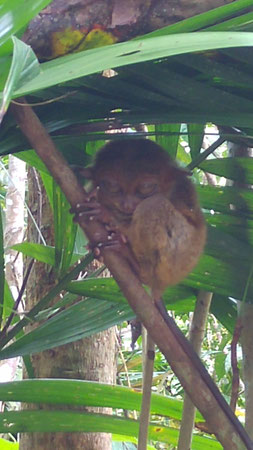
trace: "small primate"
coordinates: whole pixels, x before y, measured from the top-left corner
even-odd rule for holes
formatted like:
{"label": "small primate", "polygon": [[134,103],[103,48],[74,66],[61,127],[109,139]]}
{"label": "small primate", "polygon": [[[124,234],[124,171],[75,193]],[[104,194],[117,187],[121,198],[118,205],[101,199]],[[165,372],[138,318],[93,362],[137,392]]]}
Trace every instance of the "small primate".
{"label": "small primate", "polygon": [[[108,241],[98,244],[120,251],[128,260],[141,282],[150,287],[153,301],[157,303],[161,312],[160,303],[161,295],[166,287],[179,283],[195,266],[204,247],[206,236],[206,229],[204,219],[198,201],[194,186],[189,178],[189,173],[178,166],[171,158],[165,150],[151,140],[143,139],[126,139],[107,143],[96,155],[95,163],[88,173],[93,183],[94,191],[86,205],[79,205],[79,210],[90,218],[100,220],[106,227],[108,231]],[[143,401],[140,419],[140,428],[138,449],[142,450],[146,448],[148,429],[152,376],[144,372],[143,395]],[[147,345],[148,355],[152,354],[153,345],[151,337]],[[149,387],[144,384],[148,377],[149,379]],[[151,365],[151,372],[154,366],[147,361],[145,365]],[[92,197],[96,191],[96,198]]]}
{"label": "small primate", "polygon": [[[166,151],[152,141],[144,139],[130,139],[119,141],[112,141],[105,145],[97,154],[94,165],[91,169],[91,175],[94,186],[97,190],[97,203],[92,202],[92,207],[88,213],[92,217],[94,212],[98,219],[107,224],[112,233],[110,246],[119,243],[119,247],[123,252],[124,244],[128,247],[130,264],[132,255],[132,264],[142,282],[150,287],[156,301],[160,298],[161,294],[167,286],[179,283],[195,266],[203,249],[206,236],[206,227],[193,184],[189,179],[189,173],[179,167],[170,157]],[[106,208],[107,214],[102,210]],[[89,211],[89,202],[87,206]]]}

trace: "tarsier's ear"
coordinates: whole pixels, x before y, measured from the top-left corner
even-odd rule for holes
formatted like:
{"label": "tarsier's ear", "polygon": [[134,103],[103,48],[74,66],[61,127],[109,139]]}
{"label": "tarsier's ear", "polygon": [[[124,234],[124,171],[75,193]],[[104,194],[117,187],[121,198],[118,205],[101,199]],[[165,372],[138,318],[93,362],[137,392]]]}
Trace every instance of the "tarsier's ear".
{"label": "tarsier's ear", "polygon": [[93,171],[91,167],[87,167],[89,168],[83,168],[80,170],[80,174],[85,178],[91,180],[89,179],[93,179]]}
{"label": "tarsier's ear", "polygon": [[192,172],[187,169],[181,168],[176,166],[172,166],[171,168],[170,166],[169,176],[175,179],[188,177],[192,175]]}
{"label": "tarsier's ear", "polygon": [[77,177],[82,177],[89,180],[92,179],[93,179],[93,172],[92,167],[89,167],[85,168],[81,166],[76,165],[72,165],[70,166],[75,173]]}

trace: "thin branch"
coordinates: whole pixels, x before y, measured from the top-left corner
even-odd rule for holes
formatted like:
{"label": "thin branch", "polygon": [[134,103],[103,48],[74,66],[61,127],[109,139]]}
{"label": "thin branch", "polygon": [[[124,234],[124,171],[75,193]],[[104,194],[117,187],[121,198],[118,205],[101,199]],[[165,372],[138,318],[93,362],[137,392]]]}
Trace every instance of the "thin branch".
{"label": "thin branch", "polygon": [[239,394],[239,386],[240,378],[238,365],[237,358],[237,345],[239,341],[241,334],[242,326],[242,322],[240,318],[238,318],[236,324],[234,331],[233,338],[231,344],[231,364],[233,376],[232,379],[232,385],[231,394],[230,405],[231,409],[235,412],[237,402]]}
{"label": "thin branch", "polygon": [[195,168],[220,146],[226,141],[226,137],[222,136],[223,137],[220,137],[203,152],[198,155],[187,167],[187,169],[191,170]]}
{"label": "thin branch", "polygon": [[[190,337],[189,339],[194,349],[198,355],[200,355],[201,349],[202,344],[205,332],[206,324],[213,293],[205,291],[199,291],[193,316],[190,331]],[[178,450],[188,450],[191,446],[192,436],[194,425],[196,409],[189,396],[185,393],[184,400],[184,404],[181,424],[178,445]]]}
{"label": "thin branch", "polygon": [[0,341],[5,337],[8,329],[16,312],[21,301],[31,272],[34,262],[34,260],[31,260],[26,271],[18,296],[13,307],[13,311],[12,312],[9,316],[4,327],[1,332],[1,336]]}

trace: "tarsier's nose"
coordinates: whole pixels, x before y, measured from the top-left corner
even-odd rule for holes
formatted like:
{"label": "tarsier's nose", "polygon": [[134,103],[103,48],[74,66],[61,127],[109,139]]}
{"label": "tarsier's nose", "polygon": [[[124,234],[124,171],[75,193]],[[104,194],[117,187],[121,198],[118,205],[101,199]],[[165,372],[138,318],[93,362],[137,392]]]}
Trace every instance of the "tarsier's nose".
{"label": "tarsier's nose", "polygon": [[124,198],[122,205],[122,208],[124,212],[128,214],[132,214],[136,208],[136,207],[138,204],[138,199],[136,199],[136,197],[132,195],[126,195]]}

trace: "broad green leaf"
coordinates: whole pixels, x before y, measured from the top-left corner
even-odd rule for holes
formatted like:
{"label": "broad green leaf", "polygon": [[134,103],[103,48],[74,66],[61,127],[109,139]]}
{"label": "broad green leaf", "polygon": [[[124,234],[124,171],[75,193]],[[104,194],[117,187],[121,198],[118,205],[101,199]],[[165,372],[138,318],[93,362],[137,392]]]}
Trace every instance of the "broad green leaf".
{"label": "broad green leaf", "polygon": [[24,242],[19,244],[15,244],[12,248],[13,249],[24,254],[25,255],[35,259],[38,261],[43,262],[52,266],[54,266],[55,262],[54,253],[54,247],[52,247],[40,244]]}
{"label": "broad green leaf", "polygon": [[[107,432],[116,434],[120,430],[123,435],[130,436],[137,436],[138,432],[138,422],[132,420],[110,415],[94,414],[84,412],[72,411],[41,411],[28,411],[10,412],[2,413],[0,420],[0,432],[6,432],[6,428],[10,433],[16,433],[21,431],[29,432],[33,432],[37,431],[42,432]],[[177,429],[159,426],[155,425],[149,425],[149,438],[152,440],[177,445],[179,431]],[[196,435],[193,439],[192,450],[198,450],[221,449],[221,445],[213,439]]]}
{"label": "broad green leaf", "polygon": [[[12,56],[10,55],[7,56],[0,56],[1,72],[0,73],[0,91],[3,91],[10,69],[12,61]],[[0,49],[0,55],[1,55],[1,47]],[[10,54],[12,49],[11,47]],[[2,97],[2,92],[1,95]],[[12,44],[12,41],[11,42]]]}
{"label": "broad green leaf", "polygon": [[[68,284],[67,288],[69,292],[88,297],[93,297],[102,300],[106,300],[113,303],[126,303],[126,299],[124,297],[117,284],[113,278],[101,278],[96,280],[86,279],[79,281],[74,281]],[[163,296],[164,301],[168,309],[174,310],[176,312],[181,313],[192,311],[194,308],[196,297],[194,291],[183,286],[178,285],[167,288]]]}
{"label": "broad green leaf", "polygon": [[251,218],[253,213],[253,194],[252,190],[242,189],[226,186],[209,186],[197,185],[196,188],[199,195],[200,203],[203,208],[231,215],[240,217]]}
{"label": "broad green leaf", "polygon": [[[156,79],[156,90],[167,99],[167,103],[168,107],[180,108],[190,107],[198,110],[203,109],[202,102],[198,101],[200,96],[204,103],[204,109],[216,112],[218,108],[220,112],[225,111],[229,112],[240,106],[242,110],[252,113],[253,101],[249,98],[246,99],[227,91],[199,80],[197,76],[193,78],[187,72],[176,70],[168,64],[148,64],[144,63],[129,67],[124,69],[124,73],[128,74],[132,73],[136,80],[141,80],[146,87],[152,90],[154,86],[154,79]],[[182,90],[182,85],[185,88]],[[188,121],[193,123],[193,120]]]}
{"label": "broad green leaf", "polygon": [[[35,259],[38,261],[43,262],[52,266],[56,265],[55,264],[55,248],[53,247],[40,244],[24,242],[22,243],[12,246],[13,249],[23,253],[25,255]],[[84,257],[83,256],[82,254],[73,254],[73,256],[71,260],[71,264],[72,264]]]}
{"label": "broad green leaf", "polygon": [[[231,296],[238,299],[242,299],[249,274],[249,267],[246,263],[242,265],[242,260],[233,266],[228,262],[222,261],[207,255],[203,255],[200,260],[197,266],[194,270],[183,282],[184,285],[205,290],[227,296]],[[252,301],[253,291],[253,284],[251,282],[247,298],[248,301]]]}
{"label": "broad green leaf", "polygon": [[213,227],[217,228],[221,231],[232,235],[241,240],[250,244],[250,246],[253,246],[253,220],[245,217],[241,217],[240,213],[236,215],[224,214],[221,213],[217,214],[205,214],[205,218],[208,223]]}
{"label": "broad green leaf", "polygon": [[26,83],[39,74],[40,70],[39,63],[31,47],[27,45],[18,39],[13,36],[13,57],[9,73],[3,92],[2,100],[0,110],[0,124],[7,110],[12,97],[15,90],[19,89],[22,85]]}
{"label": "broad green leaf", "polygon": [[199,154],[202,147],[204,132],[204,125],[196,124],[188,124],[188,135],[189,143],[191,154],[192,159],[197,158],[195,157]]}
{"label": "broad green leaf", "polygon": [[240,64],[234,65],[236,64],[228,64],[225,58],[212,57],[208,54],[203,54],[195,53],[193,54],[187,54],[182,57],[175,57],[175,61],[183,64],[185,71],[190,69],[196,70],[202,74],[201,79],[207,80],[214,86],[221,87],[225,86],[226,87],[233,85],[237,87],[241,87],[250,85],[252,81],[252,75],[246,72]]}
{"label": "broad green leaf", "polygon": [[53,207],[54,219],[55,241],[55,264],[57,269],[60,273],[64,274],[71,264],[73,253],[77,229],[77,224],[73,220],[73,214],[70,214],[70,205],[62,191],[55,181],[53,184]]}
{"label": "broad green leaf", "polygon": [[[160,145],[164,148],[165,148],[172,158],[175,158],[177,153],[179,139],[181,124],[163,124],[159,125],[155,125],[155,132],[158,133],[156,136],[156,143]],[[165,132],[169,134],[167,135],[159,135],[159,131],[160,132]]]}
{"label": "broad green leaf", "polygon": [[[13,310],[14,302],[14,300],[10,289],[8,284],[6,280],[5,279],[4,294],[4,300],[3,307],[1,304],[1,308],[2,310],[1,315],[3,320],[6,320]],[[13,322],[12,323],[17,321],[18,319],[19,321],[19,314],[18,316],[14,316]]]}
{"label": "broad green leaf", "polygon": [[48,87],[84,76],[90,75],[111,68],[115,68],[166,57],[199,51],[204,51],[214,49],[248,46],[249,47],[253,46],[253,34],[244,32],[209,32],[197,33],[197,32],[151,38],[142,40],[130,41],[101,48],[98,48],[75,54],[65,56],[41,65],[42,71],[37,77],[15,92],[15,96],[22,96],[40,89],[44,89]]}
{"label": "broad green leaf", "polygon": [[[36,379],[32,380],[26,380],[3,383],[0,383],[0,398],[5,401],[18,401],[28,403],[43,403],[56,405],[61,404],[77,406],[96,406],[129,409],[130,410],[140,410],[142,393],[141,392],[131,388],[120,386],[87,381],[56,379],[45,380],[41,379]],[[152,393],[151,406],[152,414],[168,416],[176,420],[180,420],[182,415],[183,402],[174,398],[160,395]],[[202,421],[204,420],[200,413],[197,411],[197,420]]]}
{"label": "broad green leaf", "polygon": [[0,438],[0,446],[1,450],[18,450],[19,448],[19,444],[18,442],[14,442],[8,441],[4,439]]}
{"label": "broad green leaf", "polygon": [[199,167],[203,170],[214,174],[220,176],[239,182],[247,184],[253,184],[253,158],[233,157],[223,158],[207,160],[201,163]]}
{"label": "broad green leaf", "polygon": [[251,263],[252,259],[252,248],[246,243],[241,241],[236,237],[224,232],[219,229],[212,227],[208,228],[208,234],[207,241],[205,249],[205,253],[218,259],[232,263],[231,266],[244,264],[246,268]]}
{"label": "broad green leaf", "polygon": [[20,29],[24,27],[32,18],[38,14],[40,10],[49,4],[52,0],[2,0],[0,7],[0,45],[2,45],[10,36],[14,34]]}
{"label": "broad green leaf", "polygon": [[215,355],[215,373],[218,380],[220,380],[226,375],[225,364],[225,360],[227,356],[225,353],[221,352]]}
{"label": "broad green leaf", "polygon": [[216,317],[221,324],[232,334],[233,334],[237,318],[237,306],[235,301],[225,296],[220,295],[216,293],[213,297],[211,305],[210,310]]}
{"label": "broad green leaf", "polygon": [[[20,152],[15,155],[15,156],[29,164],[30,166],[34,167],[41,172],[48,174],[48,171],[45,165],[42,161],[38,156],[34,150],[29,150],[21,152]],[[23,143],[20,145],[24,145],[24,143]]]}

